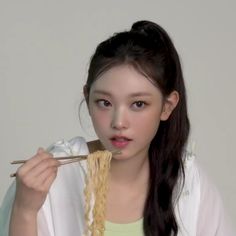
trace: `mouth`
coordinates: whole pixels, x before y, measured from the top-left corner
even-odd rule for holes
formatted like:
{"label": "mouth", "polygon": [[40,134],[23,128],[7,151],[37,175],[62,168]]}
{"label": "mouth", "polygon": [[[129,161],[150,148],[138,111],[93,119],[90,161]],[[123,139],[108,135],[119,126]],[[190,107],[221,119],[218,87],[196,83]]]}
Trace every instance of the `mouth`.
{"label": "mouth", "polygon": [[112,145],[117,148],[123,148],[127,146],[132,140],[124,136],[114,136],[110,138]]}

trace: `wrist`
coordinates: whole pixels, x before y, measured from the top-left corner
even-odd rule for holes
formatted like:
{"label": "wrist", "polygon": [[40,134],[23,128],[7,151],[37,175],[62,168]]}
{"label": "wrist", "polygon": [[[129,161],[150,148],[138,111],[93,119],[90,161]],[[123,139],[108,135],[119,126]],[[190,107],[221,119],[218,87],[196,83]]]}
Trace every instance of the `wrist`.
{"label": "wrist", "polygon": [[21,235],[28,236],[37,236],[37,212],[31,211],[26,210],[21,207],[19,207],[15,205],[16,206],[13,206],[10,223],[9,228],[9,236],[17,236]]}
{"label": "wrist", "polygon": [[27,209],[16,204],[14,204],[12,211],[12,216],[16,216],[21,218],[23,220],[28,222],[32,222],[36,220],[37,218],[37,211],[31,210],[32,209]]}

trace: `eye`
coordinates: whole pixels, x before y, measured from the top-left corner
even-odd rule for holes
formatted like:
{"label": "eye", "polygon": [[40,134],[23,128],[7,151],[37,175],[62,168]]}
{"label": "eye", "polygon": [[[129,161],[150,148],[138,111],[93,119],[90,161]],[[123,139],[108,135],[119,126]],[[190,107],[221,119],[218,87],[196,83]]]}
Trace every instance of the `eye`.
{"label": "eye", "polygon": [[137,101],[133,103],[132,106],[134,109],[140,109],[144,108],[147,104],[146,102],[142,101]]}
{"label": "eye", "polygon": [[96,104],[101,108],[106,108],[112,105],[111,104],[109,101],[108,101],[104,99],[98,99],[97,101],[96,99]]}

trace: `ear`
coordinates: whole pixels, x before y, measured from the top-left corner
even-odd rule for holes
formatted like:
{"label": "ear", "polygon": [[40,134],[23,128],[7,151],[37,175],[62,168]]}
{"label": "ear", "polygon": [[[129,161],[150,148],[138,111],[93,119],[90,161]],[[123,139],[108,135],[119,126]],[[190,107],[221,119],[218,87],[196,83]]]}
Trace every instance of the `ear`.
{"label": "ear", "polygon": [[165,98],[163,106],[161,115],[160,119],[163,121],[167,120],[177,105],[179,101],[179,93],[176,91],[172,91],[169,96]]}

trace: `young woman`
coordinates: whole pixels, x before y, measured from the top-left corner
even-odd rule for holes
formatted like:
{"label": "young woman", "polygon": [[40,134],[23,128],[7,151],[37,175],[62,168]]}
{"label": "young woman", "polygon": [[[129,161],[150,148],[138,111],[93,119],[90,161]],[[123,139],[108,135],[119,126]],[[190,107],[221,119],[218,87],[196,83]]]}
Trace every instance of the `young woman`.
{"label": "young woman", "polygon": [[179,57],[171,40],[165,31],[155,23],[146,21],[140,21],[133,24],[131,30],[116,34],[99,45],[91,59],[87,81],[84,87],[84,94],[93,125],[99,140],[87,144],[81,136],[66,142],[58,142],[46,151],[40,148],[35,155],[17,170],[16,182],[9,191],[1,209],[1,235],[8,235],[8,228],[10,236],[29,235],[56,236],[83,235],[85,229],[84,214],[84,198],[83,193],[86,170],[85,162],[59,167],[60,163],[51,156],[84,154],[100,149],[112,150],[117,149],[121,150],[121,154],[115,155],[111,160],[106,207],[105,236],[119,236],[190,235],[206,235],[210,236],[233,235],[224,215],[224,211],[219,196],[217,192],[196,164],[194,156],[186,151],[186,144],[189,132],[189,122],[187,112],[185,89]]}

